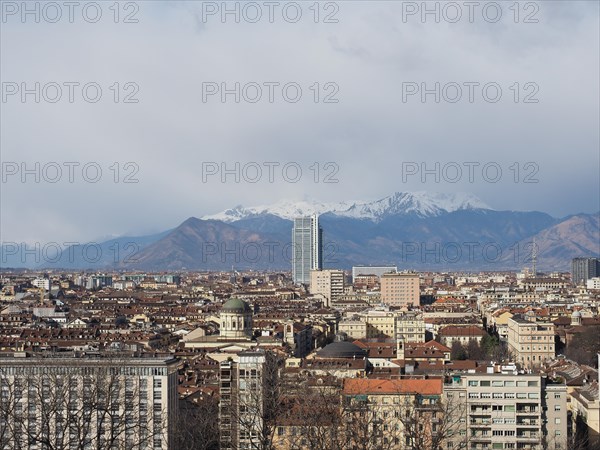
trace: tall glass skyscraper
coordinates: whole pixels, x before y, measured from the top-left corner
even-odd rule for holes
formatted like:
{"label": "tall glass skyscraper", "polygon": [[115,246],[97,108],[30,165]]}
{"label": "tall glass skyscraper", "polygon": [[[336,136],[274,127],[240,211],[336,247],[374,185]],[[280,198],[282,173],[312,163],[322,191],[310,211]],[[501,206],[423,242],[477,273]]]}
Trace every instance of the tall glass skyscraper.
{"label": "tall glass skyscraper", "polygon": [[318,215],[307,217],[295,218],[292,233],[292,277],[295,284],[310,284],[310,271],[316,269],[322,269],[322,230],[319,225]]}

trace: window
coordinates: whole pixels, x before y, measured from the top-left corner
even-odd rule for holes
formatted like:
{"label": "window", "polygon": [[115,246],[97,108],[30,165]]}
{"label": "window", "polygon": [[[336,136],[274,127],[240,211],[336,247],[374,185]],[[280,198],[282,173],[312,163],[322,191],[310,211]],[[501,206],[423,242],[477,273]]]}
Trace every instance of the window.
{"label": "window", "polygon": [[555,418],[555,424],[559,424],[561,423],[561,419],[559,418]]}
{"label": "window", "polygon": [[555,411],[559,411],[561,410],[561,406],[559,405],[555,405],[554,408]]}

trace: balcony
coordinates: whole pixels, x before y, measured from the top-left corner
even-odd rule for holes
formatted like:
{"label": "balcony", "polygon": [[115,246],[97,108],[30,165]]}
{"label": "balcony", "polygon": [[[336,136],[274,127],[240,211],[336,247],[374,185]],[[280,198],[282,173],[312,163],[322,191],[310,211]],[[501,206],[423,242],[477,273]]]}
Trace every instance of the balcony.
{"label": "balcony", "polygon": [[526,419],[518,419],[516,425],[519,426],[527,426],[525,427],[534,426],[538,426],[540,423],[541,422],[536,419],[528,419],[524,418]]}
{"label": "balcony", "polygon": [[525,434],[517,434],[516,439],[520,441],[527,441],[531,442],[532,441],[536,441],[537,443],[541,437],[541,435],[537,433],[529,433]]}
{"label": "balcony", "polygon": [[491,419],[477,419],[473,420],[474,419],[470,420],[470,425],[473,427],[488,427],[488,429],[491,425]]}
{"label": "balcony", "polygon": [[519,414],[537,414],[539,413],[539,409],[536,407],[524,407],[520,408],[517,408],[516,413]]}

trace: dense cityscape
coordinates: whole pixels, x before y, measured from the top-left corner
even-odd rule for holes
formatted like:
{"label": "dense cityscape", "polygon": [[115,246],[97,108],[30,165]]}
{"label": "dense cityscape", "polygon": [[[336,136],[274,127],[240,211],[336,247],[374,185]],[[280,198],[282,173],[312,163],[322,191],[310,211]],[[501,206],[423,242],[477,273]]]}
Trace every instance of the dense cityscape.
{"label": "dense cityscape", "polygon": [[270,272],[245,271],[157,273],[3,269],[0,281],[0,441],[4,449],[305,449],[600,449],[598,370],[600,355],[600,259],[591,257],[574,258],[571,272],[539,273],[534,265],[509,272],[452,273],[410,272],[396,266],[355,266],[350,270],[322,267],[323,230],[316,215],[294,219],[292,233],[292,269]]}
{"label": "dense cityscape", "polygon": [[0,450],[600,450],[600,0],[450,0],[314,0],[306,1],[116,0],[108,1],[0,0]]}

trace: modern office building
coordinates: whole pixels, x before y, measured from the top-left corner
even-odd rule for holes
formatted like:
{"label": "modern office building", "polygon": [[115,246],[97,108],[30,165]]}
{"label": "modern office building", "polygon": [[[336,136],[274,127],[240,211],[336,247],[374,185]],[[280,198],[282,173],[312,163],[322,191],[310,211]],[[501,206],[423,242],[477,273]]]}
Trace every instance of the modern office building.
{"label": "modern office building", "polygon": [[322,240],[322,230],[319,224],[319,220],[317,215],[306,217],[295,218],[292,233],[292,277],[295,284],[310,284],[310,274],[311,270],[323,269]]}
{"label": "modern office building", "polygon": [[498,373],[490,366],[488,373],[474,374],[453,374],[446,377],[444,385],[445,398],[449,405],[454,405],[454,410],[450,411],[456,418],[451,425],[455,428],[455,432],[450,434],[445,448],[452,449],[464,448],[475,449],[521,449],[525,450],[564,449],[567,441],[567,392],[566,385],[549,383],[546,378],[536,374],[518,374],[513,365]]}
{"label": "modern office building", "polygon": [[0,430],[0,449],[25,448],[31,449],[54,448],[108,448],[122,450],[137,448],[164,450],[173,450],[173,435],[177,411],[177,360],[173,358],[141,357],[124,356],[118,353],[112,354],[79,355],[75,353],[57,357],[41,357],[23,353],[0,357]]}
{"label": "modern office building", "polygon": [[579,258],[574,258],[572,261],[571,280],[574,285],[586,285],[587,280],[596,277],[600,277],[600,258],[590,257],[581,257]]}

